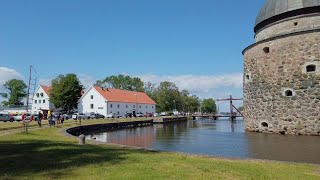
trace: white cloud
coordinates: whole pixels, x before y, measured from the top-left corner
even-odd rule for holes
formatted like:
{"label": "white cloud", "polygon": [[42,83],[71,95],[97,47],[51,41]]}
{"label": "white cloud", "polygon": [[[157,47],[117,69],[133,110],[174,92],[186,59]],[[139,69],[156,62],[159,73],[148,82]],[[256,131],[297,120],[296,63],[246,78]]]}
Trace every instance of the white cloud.
{"label": "white cloud", "polygon": [[0,67],[0,84],[2,85],[7,81],[11,79],[23,79],[23,76],[14,69],[12,69],[5,67]]}
{"label": "white cloud", "polygon": [[[236,98],[241,98],[243,95],[242,91],[243,83],[243,73],[233,73],[235,74],[217,75],[188,75],[166,76],[161,76],[152,74],[146,75],[138,75],[144,82],[149,82],[156,83],[158,86],[160,82],[167,81],[175,83],[179,88],[180,90],[184,89],[188,90],[192,94],[194,94],[201,98],[212,98],[216,99],[223,98],[227,98],[231,95]],[[220,102],[218,103],[220,110],[225,111],[229,111],[229,106],[228,102]],[[242,105],[242,101],[237,101],[233,103],[238,107]]]}
{"label": "white cloud", "polygon": [[149,81],[153,83],[159,84],[160,82],[167,81],[175,83],[180,89],[185,89],[189,91],[194,94],[202,94],[200,95],[209,94],[213,94],[211,93],[222,89],[229,89],[230,92],[226,91],[222,93],[221,91],[219,94],[228,94],[232,92],[231,90],[234,89],[242,89],[243,83],[243,74],[241,73],[233,73],[235,74],[220,75],[216,76],[212,75],[203,76],[199,75],[186,75],[170,76],[146,75],[139,75],[139,76],[143,81],[147,82]]}
{"label": "white cloud", "polygon": [[94,77],[90,75],[84,74],[82,74],[78,76],[79,79],[84,87],[85,88],[87,88],[93,85],[96,81]]}
{"label": "white cloud", "polygon": [[[14,69],[12,69],[5,67],[1,67],[0,65],[0,92],[4,92],[6,90],[3,86],[3,84],[5,84],[8,80],[15,79],[23,79],[23,76],[18,72]],[[2,96],[1,98],[0,96],[0,105],[3,100]]]}

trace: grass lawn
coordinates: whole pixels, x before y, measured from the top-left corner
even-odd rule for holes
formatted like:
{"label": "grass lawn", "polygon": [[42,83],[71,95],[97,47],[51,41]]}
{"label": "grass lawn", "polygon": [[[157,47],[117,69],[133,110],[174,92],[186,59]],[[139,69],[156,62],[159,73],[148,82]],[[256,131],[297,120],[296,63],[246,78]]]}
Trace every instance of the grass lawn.
{"label": "grass lawn", "polygon": [[[14,134],[0,136],[0,179],[149,179],[255,179],[320,179],[319,171],[320,167],[315,165],[282,163],[280,162],[266,162],[250,160],[229,160],[206,157],[192,156],[181,154],[162,152],[153,152],[141,150],[137,150],[115,147],[107,145],[97,145],[90,143],[84,146],[77,145],[77,139],[63,135],[62,132],[63,128],[75,126],[75,124],[70,122],[62,126],[53,127],[30,131],[28,134],[18,132]],[[95,121],[82,121],[89,123]],[[100,123],[99,119],[94,123]]]}

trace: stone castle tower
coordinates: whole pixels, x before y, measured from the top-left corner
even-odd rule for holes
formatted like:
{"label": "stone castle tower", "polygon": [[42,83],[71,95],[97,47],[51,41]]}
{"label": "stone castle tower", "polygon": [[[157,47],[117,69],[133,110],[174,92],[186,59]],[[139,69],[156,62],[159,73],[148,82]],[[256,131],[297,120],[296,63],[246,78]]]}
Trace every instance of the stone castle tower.
{"label": "stone castle tower", "polygon": [[261,10],[256,20],[255,29],[255,43],[247,48],[243,51],[245,61],[244,74],[244,111],[245,127],[247,131],[285,134],[308,135],[320,135],[320,27],[320,0],[267,0],[264,6]]}

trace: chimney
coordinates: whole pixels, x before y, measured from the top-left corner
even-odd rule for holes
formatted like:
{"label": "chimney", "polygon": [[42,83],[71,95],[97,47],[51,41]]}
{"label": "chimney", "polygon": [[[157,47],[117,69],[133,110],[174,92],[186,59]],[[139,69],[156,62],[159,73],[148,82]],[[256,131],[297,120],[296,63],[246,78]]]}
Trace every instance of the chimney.
{"label": "chimney", "polygon": [[104,87],[101,86],[101,90],[104,91]]}
{"label": "chimney", "polygon": [[109,91],[109,88],[106,88],[107,91]]}

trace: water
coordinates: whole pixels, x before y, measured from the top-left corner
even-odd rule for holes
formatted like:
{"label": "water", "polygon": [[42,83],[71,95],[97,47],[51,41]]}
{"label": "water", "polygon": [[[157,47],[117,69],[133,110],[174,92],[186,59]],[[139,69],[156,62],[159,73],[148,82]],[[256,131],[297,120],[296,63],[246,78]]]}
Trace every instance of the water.
{"label": "water", "polygon": [[288,161],[312,163],[320,164],[320,137],[302,136],[287,136],[270,134],[248,133],[244,132],[244,126],[243,121],[236,121],[233,123],[227,120],[221,120],[215,121],[207,119],[190,121],[160,125],[155,125],[146,127],[125,129],[110,132],[94,133],[87,136],[87,138],[95,137],[97,141],[101,142],[125,145],[130,146],[141,147],[149,149],[207,155],[231,158],[249,158]]}

